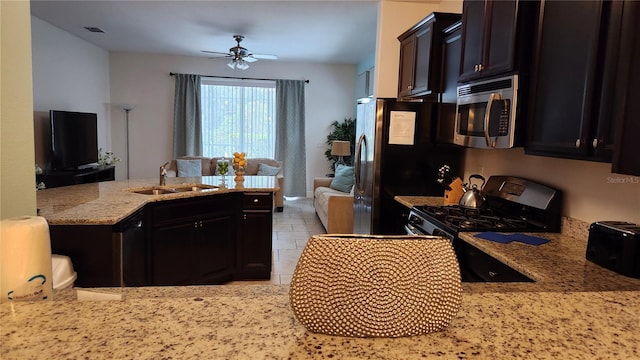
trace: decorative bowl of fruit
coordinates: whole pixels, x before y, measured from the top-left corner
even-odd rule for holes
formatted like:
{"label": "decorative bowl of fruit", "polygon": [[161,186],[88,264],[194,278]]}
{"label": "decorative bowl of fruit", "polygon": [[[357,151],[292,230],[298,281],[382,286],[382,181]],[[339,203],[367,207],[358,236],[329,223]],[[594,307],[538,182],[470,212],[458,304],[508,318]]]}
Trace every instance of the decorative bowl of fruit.
{"label": "decorative bowl of fruit", "polygon": [[235,171],[236,176],[235,177],[235,181],[243,181],[244,179],[244,174],[246,166],[246,154],[243,152],[236,152],[232,155],[234,155],[233,162],[233,167]]}

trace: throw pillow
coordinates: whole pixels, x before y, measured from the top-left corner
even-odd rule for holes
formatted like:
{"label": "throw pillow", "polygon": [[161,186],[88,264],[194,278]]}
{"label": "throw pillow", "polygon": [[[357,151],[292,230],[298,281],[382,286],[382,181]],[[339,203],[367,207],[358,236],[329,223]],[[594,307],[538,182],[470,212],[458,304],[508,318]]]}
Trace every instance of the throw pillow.
{"label": "throw pillow", "polygon": [[176,159],[178,173],[177,176],[180,177],[190,177],[201,176],[202,174],[201,160],[197,159],[192,160],[180,159]]}
{"label": "throw pillow", "polygon": [[277,167],[270,166],[268,165],[260,162],[257,175],[260,176],[274,176],[278,174],[281,168]]}
{"label": "throw pillow", "polygon": [[354,174],[354,170],[353,166],[338,165],[336,168],[335,173],[334,179],[330,182],[330,188],[342,192],[349,193],[354,184],[355,179]]}

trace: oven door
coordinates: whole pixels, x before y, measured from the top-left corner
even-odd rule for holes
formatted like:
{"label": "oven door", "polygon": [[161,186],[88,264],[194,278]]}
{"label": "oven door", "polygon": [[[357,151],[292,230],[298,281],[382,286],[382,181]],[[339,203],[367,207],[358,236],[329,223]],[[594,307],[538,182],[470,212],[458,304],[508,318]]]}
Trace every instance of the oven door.
{"label": "oven door", "polygon": [[484,81],[462,85],[458,87],[458,93],[456,113],[454,143],[463,146],[477,148],[510,148],[515,146],[515,127],[517,92],[517,75],[488,81]]}

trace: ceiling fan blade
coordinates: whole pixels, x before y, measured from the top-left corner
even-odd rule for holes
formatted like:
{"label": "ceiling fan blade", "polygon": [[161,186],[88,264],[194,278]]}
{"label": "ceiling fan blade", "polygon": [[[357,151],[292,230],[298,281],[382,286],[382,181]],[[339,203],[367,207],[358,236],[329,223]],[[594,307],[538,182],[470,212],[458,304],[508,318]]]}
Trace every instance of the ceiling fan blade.
{"label": "ceiling fan blade", "polygon": [[257,61],[259,59],[252,57],[254,56],[248,55],[250,56],[246,56],[241,59],[243,60],[250,63],[253,62]]}
{"label": "ceiling fan blade", "polygon": [[251,54],[251,56],[257,59],[278,60],[277,59],[279,58],[275,55],[265,54]]}
{"label": "ceiling fan blade", "polygon": [[202,50],[200,51],[206,53],[210,54],[214,54],[217,55],[230,57],[234,55],[227,52],[222,52],[212,51]]}

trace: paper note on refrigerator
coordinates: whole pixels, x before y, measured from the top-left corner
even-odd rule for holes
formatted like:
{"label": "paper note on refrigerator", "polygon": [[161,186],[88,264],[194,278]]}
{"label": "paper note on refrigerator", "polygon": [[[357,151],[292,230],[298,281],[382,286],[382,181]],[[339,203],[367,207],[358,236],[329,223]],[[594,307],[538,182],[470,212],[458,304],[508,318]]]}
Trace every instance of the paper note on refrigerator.
{"label": "paper note on refrigerator", "polygon": [[410,145],[414,145],[415,121],[416,113],[408,111],[391,111],[390,114],[389,137],[389,144]]}

